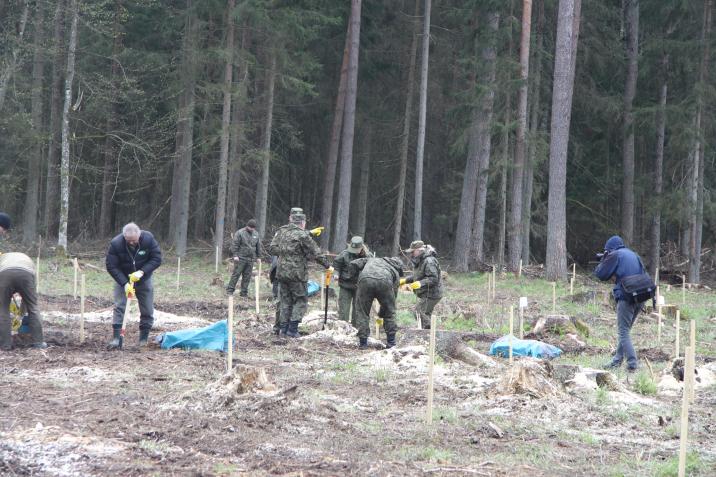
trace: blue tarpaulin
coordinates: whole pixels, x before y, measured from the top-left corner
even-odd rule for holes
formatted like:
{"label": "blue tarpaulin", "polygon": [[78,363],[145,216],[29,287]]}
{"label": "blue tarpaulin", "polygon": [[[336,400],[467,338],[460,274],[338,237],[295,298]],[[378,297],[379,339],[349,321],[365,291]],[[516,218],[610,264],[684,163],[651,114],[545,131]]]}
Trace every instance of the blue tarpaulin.
{"label": "blue tarpaulin", "polygon": [[184,349],[201,349],[219,351],[226,351],[227,347],[228,335],[227,320],[222,320],[206,327],[174,331],[165,333],[161,343],[161,349],[179,348]]}
{"label": "blue tarpaulin", "polygon": [[[537,358],[546,358],[551,359],[560,356],[563,351],[559,348],[554,346],[537,340],[525,340],[516,338],[512,336],[512,350],[513,356],[529,356]],[[505,357],[509,357],[509,335],[505,335],[491,344],[490,351],[490,355]]]}
{"label": "blue tarpaulin", "polygon": [[310,296],[309,297],[314,295],[320,291],[320,286],[317,282],[313,281],[308,281],[307,284],[307,296]]}

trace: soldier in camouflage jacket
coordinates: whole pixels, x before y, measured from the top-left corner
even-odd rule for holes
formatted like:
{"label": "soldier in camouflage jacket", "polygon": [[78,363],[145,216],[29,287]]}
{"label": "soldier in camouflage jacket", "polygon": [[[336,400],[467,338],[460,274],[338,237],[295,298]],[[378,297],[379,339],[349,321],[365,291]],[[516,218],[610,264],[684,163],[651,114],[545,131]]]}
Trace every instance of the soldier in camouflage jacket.
{"label": "soldier in camouflage jacket", "polygon": [[251,279],[251,275],[254,261],[261,256],[261,244],[259,235],[256,229],[256,221],[250,218],[245,227],[240,229],[236,232],[230,249],[233,257],[234,269],[226,290],[228,294],[233,294],[237,283],[241,276],[241,283],[240,296],[244,297],[248,297],[248,287]]}
{"label": "soldier in camouflage jacket", "polygon": [[404,251],[410,255],[410,259],[414,267],[414,272],[406,277],[406,283],[411,284],[411,288],[418,297],[418,302],[416,308],[416,314],[420,321],[423,329],[430,329],[430,324],[432,312],[434,308],[441,299],[443,292],[441,278],[441,272],[435,249],[429,245],[425,245],[423,241],[418,240],[411,243],[411,247]]}

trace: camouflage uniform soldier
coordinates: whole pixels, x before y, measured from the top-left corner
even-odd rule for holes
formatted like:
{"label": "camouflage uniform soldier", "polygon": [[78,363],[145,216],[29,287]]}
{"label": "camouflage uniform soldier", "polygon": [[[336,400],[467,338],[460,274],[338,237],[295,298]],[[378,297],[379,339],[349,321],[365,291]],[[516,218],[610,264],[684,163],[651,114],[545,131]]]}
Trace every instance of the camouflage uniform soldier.
{"label": "camouflage uniform soldier", "polygon": [[241,280],[240,297],[248,297],[248,287],[251,280],[251,276],[254,260],[261,257],[261,245],[259,236],[256,230],[256,220],[250,219],[244,228],[240,229],[235,233],[231,248],[234,264],[234,269],[226,290],[228,294],[233,294],[240,276]]}
{"label": "camouflage uniform soldier", "polygon": [[414,270],[412,274],[406,277],[406,282],[418,297],[418,301],[416,309],[416,314],[419,318],[423,329],[430,329],[431,315],[434,308],[442,297],[442,293],[441,272],[435,249],[429,245],[425,245],[423,241],[418,240],[411,243],[410,247],[404,251],[410,255],[410,259],[414,266]]}
{"label": "camouflage uniform soldier", "polygon": [[396,307],[396,299],[400,278],[403,274],[403,264],[399,257],[386,257],[384,258],[363,258],[352,261],[350,265],[360,271],[358,279],[355,302],[357,317],[359,344],[360,349],[367,349],[367,340],[370,333],[369,316],[373,300],[377,299],[380,305],[379,316],[384,319],[384,327],[386,332],[388,348],[395,346],[397,327],[395,319]]}
{"label": "camouflage uniform soldier", "polygon": [[269,247],[269,252],[278,257],[276,272],[276,278],[279,283],[280,307],[280,332],[289,337],[298,337],[298,326],[307,308],[306,288],[308,276],[308,260],[314,260],[326,268],[331,268],[329,262],[321,253],[320,249],[305,229],[305,215],[296,213],[291,216],[289,224],[281,227],[274,236]]}
{"label": "camouflage uniform soldier", "polygon": [[355,296],[357,285],[358,277],[355,272],[356,268],[349,265],[352,261],[366,256],[366,248],[363,242],[363,238],[359,236],[354,236],[346,249],[336,256],[333,262],[339,285],[338,315],[340,320],[348,321],[351,308],[353,305],[350,321],[352,325],[357,327],[356,316]]}

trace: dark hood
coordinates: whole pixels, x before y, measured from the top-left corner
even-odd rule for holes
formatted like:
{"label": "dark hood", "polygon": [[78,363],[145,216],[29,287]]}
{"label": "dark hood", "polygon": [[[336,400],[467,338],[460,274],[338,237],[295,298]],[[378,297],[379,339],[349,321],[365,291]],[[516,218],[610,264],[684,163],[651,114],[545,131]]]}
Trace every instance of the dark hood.
{"label": "dark hood", "polygon": [[404,268],[404,266],[402,260],[398,257],[385,257],[382,259],[390,265],[390,266],[394,268],[402,275]]}
{"label": "dark hood", "polygon": [[620,236],[615,235],[609,238],[606,243],[604,247],[605,251],[611,252],[621,248],[625,247],[623,240]]}

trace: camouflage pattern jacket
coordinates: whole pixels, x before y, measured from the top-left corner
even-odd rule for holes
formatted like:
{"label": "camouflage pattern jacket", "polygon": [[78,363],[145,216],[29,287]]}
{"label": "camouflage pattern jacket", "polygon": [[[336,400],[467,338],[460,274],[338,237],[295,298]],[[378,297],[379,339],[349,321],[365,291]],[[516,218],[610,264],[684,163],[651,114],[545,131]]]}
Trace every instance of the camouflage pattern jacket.
{"label": "camouflage pattern jacket", "polygon": [[12,269],[19,269],[27,271],[33,274],[35,273],[34,261],[28,256],[22,253],[12,252],[0,255],[0,272]]}
{"label": "camouflage pattern jacket", "polygon": [[411,283],[415,281],[420,281],[421,287],[415,291],[416,295],[421,298],[438,299],[442,298],[443,292],[441,278],[441,269],[435,251],[432,247],[428,246],[425,252],[418,257],[418,261],[412,274],[407,277],[406,282]]}
{"label": "camouflage pattern jacket", "polygon": [[281,226],[274,236],[269,247],[269,253],[278,257],[276,272],[276,278],[280,281],[288,282],[295,281],[307,282],[308,278],[308,260],[314,260],[326,268],[330,266],[328,260],[323,256],[321,251],[308,232],[293,224]]}
{"label": "camouflage pattern jacket", "polygon": [[353,274],[359,272],[358,279],[359,284],[363,280],[377,280],[390,282],[397,293],[400,277],[403,277],[403,264],[399,257],[384,257],[382,258],[362,258],[352,261],[350,266],[354,269]]}
{"label": "camouflage pattern jacket", "polygon": [[353,290],[357,288],[358,277],[357,268],[350,266],[352,261],[361,258],[360,255],[352,253],[347,249],[336,256],[333,262],[333,266],[335,270],[335,276],[338,278],[339,286],[343,288]]}
{"label": "camouflage pattern jacket", "polygon": [[252,261],[261,256],[261,243],[257,232],[255,229],[252,233],[248,228],[245,227],[240,229],[234,234],[234,238],[230,249],[232,256],[249,261]]}

